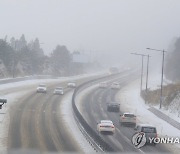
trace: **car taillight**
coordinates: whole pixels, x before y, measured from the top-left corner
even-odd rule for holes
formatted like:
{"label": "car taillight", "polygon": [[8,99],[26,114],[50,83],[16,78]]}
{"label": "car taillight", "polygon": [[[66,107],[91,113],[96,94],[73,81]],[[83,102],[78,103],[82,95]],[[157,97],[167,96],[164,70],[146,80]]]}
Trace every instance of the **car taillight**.
{"label": "car taillight", "polygon": [[114,128],[114,126],[111,126],[111,128]]}
{"label": "car taillight", "polygon": [[99,126],[102,127],[104,126]]}

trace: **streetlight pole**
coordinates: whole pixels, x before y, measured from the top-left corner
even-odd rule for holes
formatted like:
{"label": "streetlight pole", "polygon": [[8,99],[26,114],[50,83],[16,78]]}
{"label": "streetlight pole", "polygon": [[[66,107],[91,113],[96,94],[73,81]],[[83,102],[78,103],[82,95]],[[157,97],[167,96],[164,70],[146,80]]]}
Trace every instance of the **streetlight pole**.
{"label": "streetlight pole", "polygon": [[144,70],[143,66],[144,56],[142,54],[142,62],[141,75],[141,89],[140,89],[142,93],[142,89],[143,77],[143,68]]}
{"label": "streetlight pole", "polygon": [[15,78],[15,54],[17,53],[15,53],[17,49],[17,42],[15,41],[14,49],[15,49],[13,52],[13,78]]}
{"label": "streetlight pole", "polygon": [[163,82],[164,68],[164,64],[165,52],[168,52],[166,51],[163,49],[164,50],[160,50],[149,48],[145,48],[149,50],[159,51],[163,53],[162,64],[162,68],[161,81],[161,87],[160,100],[160,104],[159,108],[160,110],[162,106],[162,102],[163,96],[162,97],[163,91]]}
{"label": "streetlight pole", "polygon": [[148,73],[149,61],[149,57],[151,56],[137,53],[130,53],[134,55],[141,56],[142,58],[142,62],[141,75],[141,85],[140,92],[142,92],[143,76],[143,71],[144,67],[143,69],[143,63],[144,57],[148,57],[147,64],[147,70],[146,83],[146,91],[147,93],[148,79]]}
{"label": "streetlight pole", "polygon": [[147,55],[147,69],[146,82],[146,93],[147,95],[148,83],[148,77],[149,71],[148,73],[149,67],[149,57],[151,56]]}

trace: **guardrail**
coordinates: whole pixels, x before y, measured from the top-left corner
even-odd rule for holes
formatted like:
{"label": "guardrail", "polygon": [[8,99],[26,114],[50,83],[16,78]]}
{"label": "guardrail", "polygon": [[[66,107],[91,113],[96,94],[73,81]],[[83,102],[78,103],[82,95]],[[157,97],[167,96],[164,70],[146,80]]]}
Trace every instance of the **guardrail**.
{"label": "guardrail", "polygon": [[[91,127],[83,117],[79,111],[76,105],[75,100],[76,95],[82,90],[83,90],[85,86],[87,86],[91,84],[94,84],[100,82],[100,81],[105,79],[112,78],[114,76],[120,75],[118,74],[114,74],[116,75],[111,75],[104,77],[99,78],[91,80],[82,84],[78,87],[75,90],[72,97],[72,107],[77,120],[78,120],[78,121],[83,128],[84,129],[80,131],[87,131],[82,134],[86,135],[86,138],[89,138],[90,141],[91,139],[91,143],[95,144],[94,147],[99,148],[95,150],[99,151],[112,152],[115,152],[113,148],[99,136],[99,134],[91,128]],[[98,145],[99,147],[96,146]]]}
{"label": "guardrail", "polygon": [[0,80],[0,84],[3,84],[16,82],[29,80],[40,79],[54,79],[58,78],[50,75],[40,75],[38,76],[33,76],[19,77],[15,78],[3,79]]}
{"label": "guardrail", "polygon": [[171,118],[162,112],[157,109],[153,107],[150,107],[148,110],[150,111],[158,117],[165,121],[171,125],[179,130],[180,130],[180,123]]}

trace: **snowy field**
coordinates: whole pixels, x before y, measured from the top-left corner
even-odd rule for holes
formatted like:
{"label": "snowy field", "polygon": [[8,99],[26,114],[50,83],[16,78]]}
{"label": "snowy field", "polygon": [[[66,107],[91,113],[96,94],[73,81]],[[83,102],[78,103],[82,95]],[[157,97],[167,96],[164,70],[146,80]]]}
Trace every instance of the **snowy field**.
{"label": "snowy field", "polygon": [[[170,105],[168,109],[167,111],[167,109],[162,107],[162,109],[160,111],[162,112],[173,119],[179,122],[180,124],[180,110],[178,114],[177,109],[178,108],[180,108],[180,96],[177,96]],[[148,83],[150,90],[153,90],[160,89],[161,79],[161,75],[160,73],[156,73],[156,75],[151,75],[149,78],[149,83]],[[173,82],[169,80],[167,80],[164,76],[163,85],[165,85],[172,84]],[[155,107],[155,108],[159,110],[159,105],[157,105],[153,107]],[[144,81],[143,85],[145,85],[145,78]],[[140,80],[139,83],[140,85]],[[144,86],[143,88],[145,88]]]}

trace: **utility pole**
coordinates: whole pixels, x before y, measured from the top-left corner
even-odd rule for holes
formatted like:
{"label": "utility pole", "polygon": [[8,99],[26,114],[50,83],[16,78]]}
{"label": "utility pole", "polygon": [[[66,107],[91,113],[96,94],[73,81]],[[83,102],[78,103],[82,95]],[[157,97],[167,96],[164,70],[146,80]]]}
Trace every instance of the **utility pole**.
{"label": "utility pole", "polygon": [[149,68],[149,60],[150,56],[148,54],[147,57],[147,69],[146,82],[146,93],[147,95],[148,85],[148,78],[149,70],[148,72]]}
{"label": "utility pole", "polygon": [[142,89],[143,77],[143,68],[144,70],[143,66],[144,56],[142,54],[142,62],[141,75],[141,89],[140,89],[142,93]]}
{"label": "utility pole", "polygon": [[160,98],[160,102],[159,109],[163,108],[162,107],[163,93],[163,82],[164,68],[164,64],[165,52],[168,52],[166,51],[163,49],[164,50],[160,50],[149,48],[145,48],[149,50],[159,51],[163,53],[162,62],[162,68],[161,81],[161,89]]}
{"label": "utility pole", "polygon": [[13,78],[15,78],[15,56],[17,48],[17,42],[15,40],[15,44],[14,48],[15,46],[14,50],[15,50],[13,53],[13,73],[12,71],[13,75]]}

